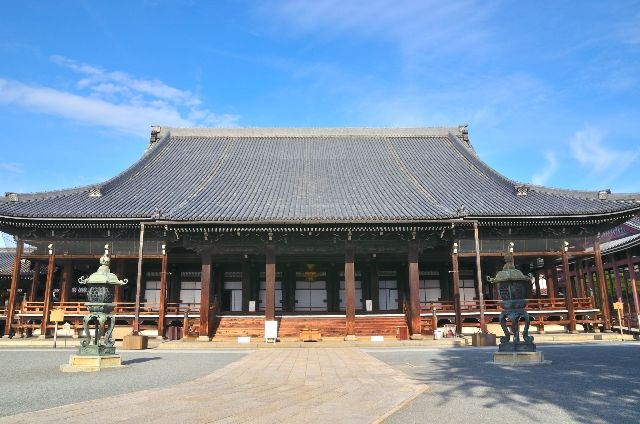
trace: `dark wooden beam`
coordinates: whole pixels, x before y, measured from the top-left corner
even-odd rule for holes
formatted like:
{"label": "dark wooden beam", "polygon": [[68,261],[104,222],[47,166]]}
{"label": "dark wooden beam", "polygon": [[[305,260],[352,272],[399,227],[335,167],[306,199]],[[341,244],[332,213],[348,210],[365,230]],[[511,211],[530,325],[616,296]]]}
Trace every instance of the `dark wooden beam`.
{"label": "dark wooden beam", "polygon": [[[242,263],[241,278],[242,300],[242,306],[241,304],[242,311],[246,312],[249,311],[249,302],[252,297],[251,282],[251,264],[249,260],[245,258]],[[257,304],[256,309],[257,311]]]}
{"label": "dark wooden beam", "polygon": [[211,256],[209,253],[203,253],[201,257],[201,289],[200,314],[199,335],[198,340],[205,341],[210,341],[210,320],[211,288],[212,265]]}
{"label": "dark wooden beam", "polygon": [[586,294],[584,278],[582,267],[582,259],[576,259],[575,264],[575,273],[576,281],[577,295],[579,298],[583,298],[587,297]]}
{"label": "dark wooden beam", "polygon": [[31,287],[28,298],[29,301],[32,302],[36,301],[39,282],[40,280],[40,262],[36,260],[33,264],[32,276]]}
{"label": "dark wooden beam", "polygon": [[596,270],[600,301],[601,303],[600,307],[604,322],[604,327],[605,331],[611,331],[611,323],[608,297],[605,284],[605,278],[599,239],[598,241],[597,237],[594,241],[594,249]]}
{"label": "dark wooden beam", "polygon": [[47,277],[44,296],[44,303],[41,326],[41,337],[46,337],[46,329],[49,317],[51,305],[52,290],[53,284],[53,277],[55,261],[55,254],[52,250],[52,254],[49,255],[49,258],[47,272]]}
{"label": "dark wooden beam", "polygon": [[417,243],[413,242],[409,244],[408,259],[408,275],[409,297],[409,327],[410,337],[413,339],[421,339],[420,303],[419,288],[419,275],[418,252],[418,248]]}
{"label": "dark wooden beam", "polygon": [[356,339],[355,328],[355,276],[354,253],[353,246],[347,245],[345,251],[345,269],[344,274],[345,281],[346,327],[346,340],[352,340]]}
{"label": "dark wooden beam", "polygon": [[276,275],[275,252],[273,246],[269,245],[266,249],[265,281],[265,321],[271,321],[275,320],[275,279]]}
{"label": "dark wooden beam", "polygon": [[636,315],[638,325],[640,326],[640,304],[638,294],[636,276],[634,265],[628,248],[626,251],[626,258],[629,270],[629,276],[631,281],[630,282],[632,286],[632,293],[633,299]]}
{"label": "dark wooden beam", "polygon": [[65,259],[63,262],[62,274],[61,278],[60,299],[61,302],[68,302],[71,290],[71,287],[73,283],[72,280],[74,274],[73,269],[73,261],[69,259]]}
{"label": "dark wooden beam", "polygon": [[141,223],[140,227],[139,240],[139,248],[138,255],[136,285],[134,318],[132,335],[139,335],[140,322],[139,318],[140,312],[140,302],[142,279],[142,267],[144,256],[144,236],[145,224]]}
{"label": "dark wooden beam", "polygon": [[569,317],[569,333],[576,333],[576,321],[574,304],[573,299],[573,289],[569,270],[568,255],[566,251],[563,251],[562,256],[563,270],[563,274],[565,285],[565,299]]}
{"label": "dark wooden beam", "polygon": [[552,261],[547,258],[544,258],[544,262],[546,278],[547,288],[547,292],[550,300],[554,302],[556,294],[555,291],[555,276],[554,274],[555,266]]}
{"label": "dark wooden beam", "polygon": [[160,280],[160,297],[159,314],[157,326],[159,338],[164,338],[165,328],[165,321],[167,302],[167,255],[165,254],[162,259],[161,265]]}
{"label": "dark wooden beam", "polygon": [[[121,259],[116,261],[116,274],[119,280],[121,280],[124,278],[125,260]],[[116,285],[114,293],[114,302],[117,303],[121,301],[122,288],[120,285]]]}
{"label": "dark wooden beam", "polygon": [[[462,334],[462,324],[460,290],[459,265],[458,260],[458,253],[453,253],[451,257],[452,265],[453,295],[455,316],[456,328],[456,334],[458,335]],[[437,328],[437,323],[433,323],[433,328]]]}
{"label": "dark wooden beam", "polygon": [[610,254],[610,260],[612,268],[612,272],[614,277],[616,292],[617,301],[622,303],[623,302],[622,295],[622,291],[619,273],[619,270],[618,263],[615,258],[614,254]]}
{"label": "dark wooden beam", "polygon": [[15,301],[20,274],[21,262],[24,245],[22,240],[18,239],[16,246],[16,250],[14,259],[10,291],[7,308],[7,312],[5,326],[4,337],[11,337],[11,325],[13,321],[15,306]]}
{"label": "dark wooden beam", "polygon": [[379,288],[378,265],[377,261],[374,257],[370,264],[370,277],[371,293],[372,307],[373,311],[377,312],[380,308],[379,303]]}

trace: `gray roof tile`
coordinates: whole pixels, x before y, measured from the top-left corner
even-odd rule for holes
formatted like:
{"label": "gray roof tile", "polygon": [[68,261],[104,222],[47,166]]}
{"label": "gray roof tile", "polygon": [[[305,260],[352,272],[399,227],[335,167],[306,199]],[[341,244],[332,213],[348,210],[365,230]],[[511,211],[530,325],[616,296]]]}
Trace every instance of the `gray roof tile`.
{"label": "gray roof tile", "polygon": [[159,209],[162,219],[186,221],[265,222],[372,222],[384,220],[433,220],[459,217],[462,208],[469,217],[498,217],[598,215],[640,209],[640,195],[619,196],[610,195],[604,200],[598,199],[598,192],[583,192],[530,186],[527,196],[516,196],[515,182],[497,173],[480,160],[458,128],[379,129],[185,129],[163,128],[159,138],[132,167],[100,186],[101,197],[89,197],[90,186],[54,192],[18,195],[18,201],[0,200],[0,216],[30,218],[104,219],[126,218],[135,219],[149,218]]}

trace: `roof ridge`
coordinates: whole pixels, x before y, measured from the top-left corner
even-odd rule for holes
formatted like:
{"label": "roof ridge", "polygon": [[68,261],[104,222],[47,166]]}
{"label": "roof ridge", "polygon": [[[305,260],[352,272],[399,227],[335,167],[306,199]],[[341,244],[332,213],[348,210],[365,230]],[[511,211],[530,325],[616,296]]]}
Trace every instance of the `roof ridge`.
{"label": "roof ridge", "polygon": [[294,137],[321,137],[368,136],[394,137],[439,136],[446,136],[451,133],[458,134],[462,137],[466,130],[466,125],[457,126],[400,128],[390,127],[298,127],[274,127],[270,128],[248,127],[206,128],[189,128],[161,127],[161,135],[169,134],[173,137],[186,136],[215,137],[281,137],[285,136]]}

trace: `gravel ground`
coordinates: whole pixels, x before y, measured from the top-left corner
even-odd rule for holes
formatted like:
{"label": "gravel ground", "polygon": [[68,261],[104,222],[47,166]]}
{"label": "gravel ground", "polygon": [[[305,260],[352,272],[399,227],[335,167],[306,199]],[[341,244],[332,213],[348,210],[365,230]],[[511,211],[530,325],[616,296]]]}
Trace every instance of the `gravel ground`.
{"label": "gravel ground", "polygon": [[461,422],[484,423],[506,422],[511,423],[640,423],[640,344],[635,341],[615,344],[563,345],[537,346],[552,363],[548,365],[512,368],[490,364],[495,348],[463,348],[406,350],[394,349],[365,349],[368,353],[429,385],[430,389],[387,419],[384,423],[457,423]]}
{"label": "gravel ground", "polygon": [[252,351],[248,350],[166,351],[120,351],[124,365],[131,365],[126,368],[101,371],[97,373],[64,373],[60,371],[59,366],[68,362],[69,355],[75,353],[75,349],[8,349],[0,349],[0,380],[4,390],[0,398],[0,416],[4,416],[47,408],[141,390],[180,383],[206,375],[239,359]]}

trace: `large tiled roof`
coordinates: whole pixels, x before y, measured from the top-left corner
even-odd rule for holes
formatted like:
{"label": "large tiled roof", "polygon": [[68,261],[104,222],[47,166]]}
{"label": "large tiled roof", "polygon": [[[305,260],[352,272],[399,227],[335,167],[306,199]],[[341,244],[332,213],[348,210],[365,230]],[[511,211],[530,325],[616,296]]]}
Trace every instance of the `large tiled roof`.
{"label": "large tiled roof", "polygon": [[184,221],[235,222],[367,222],[447,219],[465,217],[527,217],[596,216],[640,209],[639,196],[619,196],[604,192],[587,192],[552,189],[540,186],[516,187],[520,185],[497,173],[478,158],[468,141],[464,127],[450,128],[382,129],[185,129],[163,128],[140,160],[123,173],[97,186],[34,194],[8,194],[0,203],[0,217],[35,219],[156,219]]}
{"label": "large tiled roof", "polygon": [[[12,276],[15,257],[15,248],[0,248],[0,279],[5,279]],[[21,261],[20,274],[23,276],[28,276],[30,268],[30,262],[27,260]]]}

